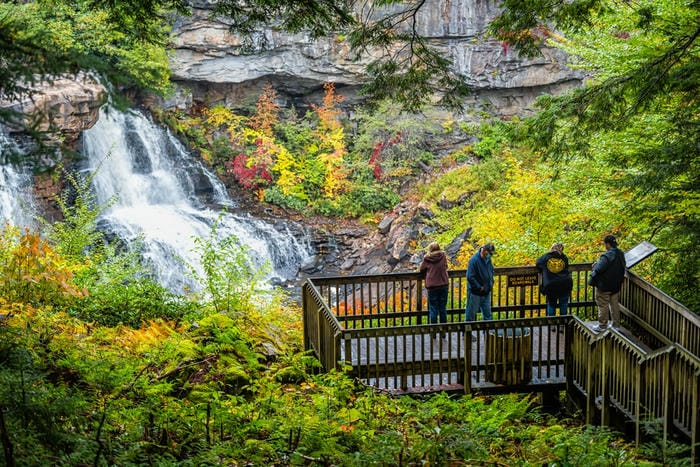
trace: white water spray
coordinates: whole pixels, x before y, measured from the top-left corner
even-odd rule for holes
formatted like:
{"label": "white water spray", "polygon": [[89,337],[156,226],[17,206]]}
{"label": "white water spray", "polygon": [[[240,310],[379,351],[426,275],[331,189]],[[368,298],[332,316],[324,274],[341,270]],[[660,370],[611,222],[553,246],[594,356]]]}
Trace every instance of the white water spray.
{"label": "white water spray", "polygon": [[33,195],[33,178],[30,168],[26,165],[18,165],[9,163],[9,159],[22,154],[21,150],[15,142],[5,134],[1,127],[0,129],[0,218],[3,224],[8,223],[21,227],[36,228],[36,223],[34,218],[36,214],[36,208]]}
{"label": "white water spray", "polygon": [[267,222],[245,215],[239,215],[223,210],[236,207],[221,182],[189,154],[175,137],[134,110],[125,114],[105,106],[96,125],[84,133],[84,151],[88,161],[88,171],[95,172],[94,187],[99,202],[104,203],[116,196],[117,202],[104,213],[102,220],[107,228],[128,244],[142,238],[144,257],[151,266],[158,281],[176,293],[200,287],[187,276],[182,260],[199,269],[199,259],[193,250],[195,238],[208,238],[213,224],[218,220],[217,235],[226,236],[233,235],[251,251],[251,267],[259,267],[267,262],[272,268],[271,280],[289,280],[295,277],[301,263],[310,257],[309,247],[299,243],[288,230],[281,232]]}

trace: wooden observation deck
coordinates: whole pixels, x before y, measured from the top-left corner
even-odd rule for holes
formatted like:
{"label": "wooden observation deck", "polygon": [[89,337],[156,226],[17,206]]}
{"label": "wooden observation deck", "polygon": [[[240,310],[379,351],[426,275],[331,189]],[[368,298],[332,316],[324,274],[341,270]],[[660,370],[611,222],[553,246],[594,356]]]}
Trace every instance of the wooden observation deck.
{"label": "wooden observation deck", "polygon": [[449,271],[448,323],[428,324],[427,296],[419,273],[311,278],[304,283],[302,293],[305,347],[314,351],[326,371],[341,367],[366,384],[396,394],[448,391],[471,393],[528,392],[549,393],[565,390],[570,400],[580,408],[587,423],[609,424],[623,420],[632,424],[636,442],[640,441],[642,424],[656,422],[665,435],[673,431],[690,440],[692,463],[700,462],[700,317],[628,270],[621,290],[622,328],[596,333],[591,329],[597,317],[593,288],[587,285],[592,264],[570,265],[574,283],[568,316],[546,317],[545,298],[538,292],[536,268],[532,267],[496,268],[492,300],[493,320],[465,322],[466,270]]}

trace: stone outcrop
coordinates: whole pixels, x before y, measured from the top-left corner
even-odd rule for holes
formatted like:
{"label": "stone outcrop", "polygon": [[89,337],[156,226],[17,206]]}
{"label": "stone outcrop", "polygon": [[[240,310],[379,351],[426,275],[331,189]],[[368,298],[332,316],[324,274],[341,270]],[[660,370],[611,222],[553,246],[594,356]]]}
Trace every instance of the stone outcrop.
{"label": "stone outcrop", "polygon": [[71,146],[77,139],[81,132],[92,127],[97,121],[99,117],[99,109],[105,101],[107,94],[106,90],[100,83],[88,76],[83,74],[76,76],[66,76],[45,81],[36,86],[31,96],[18,101],[0,101],[0,107],[14,110],[26,114],[26,122],[38,122],[37,130],[42,131],[53,131],[60,135],[66,145]]}
{"label": "stone outcrop", "polygon": [[[307,223],[312,229],[312,243],[317,254],[301,267],[300,279],[304,279],[307,275],[381,274],[393,272],[403,272],[415,270],[422,260],[427,240],[437,229],[433,219],[433,214],[429,209],[405,200],[387,214],[374,229],[350,220],[344,220],[342,227],[330,220],[325,223],[319,218],[307,219]],[[455,260],[464,242],[469,240],[471,229],[467,229],[443,247],[451,261]]]}
{"label": "stone outcrop", "polygon": [[[366,56],[354,60],[347,42],[341,35],[331,34],[327,37],[315,40],[304,34],[288,34],[272,28],[260,31],[253,39],[253,50],[246,47],[241,37],[231,34],[225,19],[212,19],[209,2],[198,1],[191,17],[179,18],[174,28],[175,46],[171,61],[174,81],[189,89],[192,94],[182,94],[197,101],[219,102],[232,107],[244,108],[255,102],[264,82],[271,82],[279,93],[299,107],[318,101],[323,82],[334,82],[349,104],[355,103],[356,92],[366,79],[365,66],[374,57]],[[567,55],[554,49],[545,49],[543,58],[524,59],[499,42],[483,38],[489,21],[498,13],[492,0],[428,0],[417,17],[417,31],[428,38],[431,44],[446,53],[474,90],[472,100],[466,104],[476,107],[487,107],[499,115],[513,115],[527,112],[535,98],[542,93],[556,93],[581,83],[583,75],[566,67]],[[170,105],[181,106],[183,102],[169,101]]]}

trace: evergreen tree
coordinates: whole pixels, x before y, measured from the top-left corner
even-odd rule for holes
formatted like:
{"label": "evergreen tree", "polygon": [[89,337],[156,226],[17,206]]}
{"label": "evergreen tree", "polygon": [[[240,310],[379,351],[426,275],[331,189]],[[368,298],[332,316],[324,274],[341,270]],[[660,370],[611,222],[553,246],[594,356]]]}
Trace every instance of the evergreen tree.
{"label": "evergreen tree", "polygon": [[541,110],[525,124],[522,135],[546,156],[564,162],[569,158],[582,155],[588,156],[593,163],[608,164],[610,185],[629,194],[629,215],[634,217],[639,227],[632,235],[655,242],[668,254],[655,256],[653,269],[675,270],[673,278],[661,286],[694,309],[700,308],[700,254],[697,247],[700,242],[700,123],[700,1],[642,0],[634,2],[606,0],[575,0],[567,2],[503,0],[503,15],[491,24],[491,31],[524,54],[537,54],[539,45],[545,42],[561,47],[571,54],[576,65],[590,71],[590,79],[585,87],[559,97],[543,96],[538,102]]}

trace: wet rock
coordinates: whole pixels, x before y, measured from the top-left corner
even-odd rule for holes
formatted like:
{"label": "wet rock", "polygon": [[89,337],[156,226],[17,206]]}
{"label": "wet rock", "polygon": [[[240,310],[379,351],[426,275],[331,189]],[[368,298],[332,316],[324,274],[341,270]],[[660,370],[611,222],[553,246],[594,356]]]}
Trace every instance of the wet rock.
{"label": "wet rock", "polygon": [[44,131],[51,129],[57,130],[64,139],[64,143],[71,145],[76,142],[81,132],[92,127],[97,121],[99,117],[99,110],[106,98],[107,94],[106,89],[89,75],[81,74],[73,76],[67,75],[34,86],[34,93],[19,101],[0,100],[0,107],[24,113],[28,121],[38,115],[40,124],[37,130]]}
{"label": "wet rock", "polygon": [[416,230],[410,226],[401,230],[401,234],[397,237],[391,249],[390,256],[388,260],[389,264],[395,265],[405,258],[408,255],[410,246],[416,237]]}
{"label": "wet rock", "polygon": [[392,224],[396,218],[397,216],[393,214],[389,214],[383,218],[379,224],[377,229],[380,234],[386,234],[388,233],[390,229]]}
{"label": "wet rock", "polygon": [[454,261],[464,242],[468,240],[470,237],[472,229],[468,228],[459,235],[448,245],[444,249],[447,256],[451,261]]}
{"label": "wet rock", "polygon": [[338,256],[337,251],[333,251],[331,252],[325,256],[324,260],[328,263],[332,263],[338,260]]}
{"label": "wet rock", "polygon": [[344,237],[355,238],[360,238],[366,236],[368,233],[367,229],[363,228],[346,228],[335,231],[335,235]]}
{"label": "wet rock", "polygon": [[300,271],[307,274],[311,274],[320,270],[320,266],[321,258],[319,255],[314,255],[305,262],[300,266]]}

